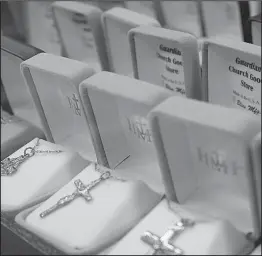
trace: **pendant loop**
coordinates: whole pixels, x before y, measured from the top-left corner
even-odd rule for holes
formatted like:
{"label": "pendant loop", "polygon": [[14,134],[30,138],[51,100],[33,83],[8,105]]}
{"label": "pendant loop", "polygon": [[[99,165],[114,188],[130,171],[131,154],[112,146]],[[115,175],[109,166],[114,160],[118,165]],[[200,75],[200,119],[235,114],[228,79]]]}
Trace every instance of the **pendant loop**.
{"label": "pendant loop", "polygon": [[[35,149],[31,147],[29,147],[25,149],[24,152],[24,156],[30,157],[34,155],[35,153]],[[28,153],[26,152],[29,151]]]}

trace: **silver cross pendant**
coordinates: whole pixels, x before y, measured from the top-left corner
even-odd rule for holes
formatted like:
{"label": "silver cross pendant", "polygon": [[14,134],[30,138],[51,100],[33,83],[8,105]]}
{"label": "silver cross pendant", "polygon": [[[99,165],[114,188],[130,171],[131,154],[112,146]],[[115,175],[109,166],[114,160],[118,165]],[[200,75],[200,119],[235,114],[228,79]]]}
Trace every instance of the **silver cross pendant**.
{"label": "silver cross pendant", "polygon": [[17,172],[18,169],[21,164],[29,158],[33,156],[35,153],[34,149],[31,147],[29,147],[24,150],[24,154],[18,157],[14,158],[7,158],[2,161],[1,162],[1,176],[10,176]]}
{"label": "silver cross pendant", "polygon": [[70,195],[68,195],[58,200],[56,204],[51,207],[40,214],[40,217],[43,218],[60,208],[68,204],[78,197],[82,197],[88,202],[92,200],[92,196],[90,194],[90,190],[94,188],[96,186],[102,181],[107,179],[111,177],[111,176],[110,172],[106,172],[102,174],[101,175],[98,179],[97,179],[91,182],[90,184],[86,185],[79,179],[78,179],[74,181],[74,185],[76,186],[76,190]]}
{"label": "silver cross pendant", "polygon": [[176,237],[182,232],[184,231],[186,227],[190,227],[194,225],[194,222],[188,219],[182,219],[182,220],[176,223],[168,229],[166,233],[161,237],[160,237],[156,235],[151,232],[147,231],[141,236],[141,240],[151,246],[153,248],[146,254],[149,255],[183,255],[183,251],[170,243],[170,240],[174,239]]}

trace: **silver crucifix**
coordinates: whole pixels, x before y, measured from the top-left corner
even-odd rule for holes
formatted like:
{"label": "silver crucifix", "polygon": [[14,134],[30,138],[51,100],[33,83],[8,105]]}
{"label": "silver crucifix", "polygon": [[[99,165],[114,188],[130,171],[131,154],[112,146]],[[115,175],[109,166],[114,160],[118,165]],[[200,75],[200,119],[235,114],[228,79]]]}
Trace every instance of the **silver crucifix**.
{"label": "silver crucifix", "polygon": [[68,195],[62,198],[54,205],[40,214],[40,217],[43,218],[45,217],[56,210],[68,204],[78,197],[82,197],[88,202],[92,200],[92,196],[90,194],[90,190],[96,186],[102,181],[107,179],[111,177],[111,173],[109,172],[103,172],[99,178],[93,181],[89,184],[88,185],[84,185],[82,181],[79,179],[74,181],[74,183],[77,189],[70,195]]}
{"label": "silver crucifix", "polygon": [[182,220],[176,223],[168,229],[166,233],[161,237],[159,237],[151,232],[147,231],[141,236],[141,240],[149,245],[154,248],[148,252],[148,255],[183,255],[183,251],[179,248],[175,247],[174,245],[170,244],[170,240],[174,239],[177,236],[182,232],[184,231],[186,227],[190,227],[194,225],[194,222],[188,219],[182,219]]}

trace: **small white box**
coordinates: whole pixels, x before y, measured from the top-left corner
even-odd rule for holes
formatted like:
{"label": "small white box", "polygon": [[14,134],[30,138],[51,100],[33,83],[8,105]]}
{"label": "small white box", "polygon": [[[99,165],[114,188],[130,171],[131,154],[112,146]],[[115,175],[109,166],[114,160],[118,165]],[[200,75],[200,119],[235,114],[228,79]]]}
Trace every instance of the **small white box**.
{"label": "small white box", "polygon": [[257,116],[261,116],[261,47],[246,43],[223,38],[218,38],[205,41],[203,48],[203,58],[202,73],[203,85],[206,89],[207,95],[206,94],[207,100],[211,103],[242,109]]}
{"label": "small white box", "polygon": [[41,123],[40,118],[37,112],[31,95],[27,86],[24,82],[23,78],[20,71],[20,64],[24,61],[42,52],[42,51],[32,46],[26,45],[22,43],[8,37],[1,36],[1,78],[7,97],[12,109],[13,113],[17,116],[22,118],[36,126],[41,128]]}
{"label": "small white box", "polygon": [[166,195],[169,200],[179,204],[183,208],[216,218],[227,220],[240,231],[246,233],[251,232],[256,240],[260,235],[261,231],[259,212],[259,203],[256,188],[257,173],[255,169],[260,163],[254,163],[257,159],[251,155],[258,154],[251,145],[254,138],[261,130],[261,121],[255,116],[240,110],[177,97],[172,97],[155,108],[150,114],[150,126],[153,131],[154,138],[166,191]]}
{"label": "small white box", "polygon": [[200,37],[204,36],[203,29],[201,24],[200,9],[200,4],[196,1],[160,1],[159,7],[160,15],[162,15],[165,23],[165,27],[175,30],[190,33],[196,37]]}
{"label": "small white box", "polygon": [[89,128],[82,105],[78,89],[80,83],[95,72],[85,63],[50,54],[42,53],[26,61],[21,64],[21,70],[24,77],[25,81],[29,87],[42,122],[45,134],[48,141],[62,145],[80,153],[86,159],[96,161],[96,157],[91,134]]}
{"label": "small white box", "polygon": [[45,135],[44,134],[39,128],[20,118],[16,116],[11,115],[1,110],[1,160],[5,159],[7,157],[12,154],[27,143],[36,137],[43,139],[45,139]]}
{"label": "small white box", "polygon": [[151,1],[128,1],[124,2],[126,8],[135,12],[147,15],[148,16],[156,19],[156,12],[155,8],[154,3],[155,0]]}
{"label": "small white box", "polygon": [[252,43],[256,45],[261,46],[261,22],[262,24],[261,17],[261,12],[260,14],[252,18],[251,17],[250,23],[251,21],[251,27],[252,39]]}
{"label": "small white box", "polygon": [[[17,171],[10,176],[1,176],[1,211],[8,213],[8,215],[14,216],[20,211],[45,200],[61,187],[69,181],[88,165],[89,162],[81,157],[76,153],[69,151],[63,147],[51,143],[43,140],[39,140],[39,144],[36,148],[37,151],[52,150],[61,150],[64,152],[58,153],[36,153],[31,157],[28,158],[18,166]],[[31,141],[16,151],[16,152],[9,156],[10,159],[22,156],[26,148],[34,147],[37,142],[37,137]],[[1,170],[2,168],[3,161],[1,162]]]}
{"label": "small white box", "polygon": [[95,71],[108,70],[108,62],[104,37],[101,22],[102,11],[97,7],[80,2],[64,1],[56,1],[52,6],[54,16],[61,39],[63,45],[66,52],[66,56],[69,58],[87,62]]}
{"label": "small white box", "polygon": [[[82,254],[95,255],[102,252],[109,247],[113,245],[139,222],[141,218],[147,214],[161,199],[161,196],[148,188],[144,183],[129,181],[121,181],[113,179],[108,179],[103,181],[90,191],[93,200],[88,202],[83,198],[77,198],[69,204],[57,210],[43,218],[39,217],[41,213],[56,203],[60,198],[73,193],[76,189],[74,182],[79,179],[86,185],[100,177],[100,173],[95,171],[94,164],[89,164],[83,171],[51,197],[40,205],[24,211],[17,215],[15,221],[22,226],[54,246],[64,253],[73,255]],[[109,171],[104,167],[100,167],[102,171]]]}
{"label": "small white box", "polygon": [[135,78],[166,88],[174,92],[175,95],[187,96],[187,97],[201,100],[203,97],[203,92],[201,86],[201,72],[199,63],[198,44],[197,39],[193,36],[187,33],[165,29],[164,28],[145,26],[141,26],[136,28],[131,29],[128,33],[131,51],[132,61]]}
{"label": "small white box", "polygon": [[148,184],[151,188],[160,193],[164,191],[159,168],[152,139],[152,135],[148,125],[147,115],[152,108],[169,97],[173,95],[170,91],[155,85],[113,73],[107,72],[101,72],[82,82],[80,86],[80,93],[84,108],[86,112],[89,123],[97,138],[95,140],[99,142],[97,146],[100,147],[100,158],[105,160],[103,165],[108,166],[112,169],[116,168],[121,176],[136,180],[141,180]]}
{"label": "small white box", "polygon": [[61,53],[61,46],[59,37],[55,25],[51,8],[53,1],[31,1],[29,2],[24,2],[25,6],[26,24],[28,35],[27,39],[30,44],[41,49],[46,52],[58,55],[62,54]]}
{"label": "small white box", "polygon": [[261,255],[261,245],[260,245],[250,254],[253,255]]}
{"label": "small white box", "polygon": [[129,44],[128,39],[128,31],[133,28],[143,25],[154,26],[160,26],[157,20],[146,15],[140,14],[124,8],[116,7],[103,13],[102,20],[107,48],[110,70],[111,71],[122,75],[133,76],[132,64]]}
{"label": "small white box", "polygon": [[243,41],[243,36],[241,16],[239,2],[237,1],[205,1],[201,2],[203,13],[203,19],[206,32],[206,37],[210,38],[216,36],[227,37],[239,41]]}

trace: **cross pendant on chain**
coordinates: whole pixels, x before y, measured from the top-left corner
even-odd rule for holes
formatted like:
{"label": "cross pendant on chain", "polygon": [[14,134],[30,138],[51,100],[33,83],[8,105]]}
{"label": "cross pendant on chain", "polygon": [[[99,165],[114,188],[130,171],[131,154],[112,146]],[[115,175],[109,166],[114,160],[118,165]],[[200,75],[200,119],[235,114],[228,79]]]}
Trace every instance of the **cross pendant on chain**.
{"label": "cross pendant on chain", "polygon": [[70,195],[68,195],[58,200],[56,204],[51,207],[40,214],[40,217],[43,218],[60,208],[68,204],[78,197],[82,197],[88,202],[92,200],[92,196],[90,194],[90,190],[91,190],[95,187],[102,181],[107,179],[111,177],[111,176],[110,172],[106,172],[102,174],[101,175],[98,179],[97,179],[91,182],[90,184],[86,185],[79,179],[78,179],[74,181],[74,185],[76,186],[76,190]]}
{"label": "cross pendant on chain", "polygon": [[170,243],[170,240],[174,239],[176,237],[182,232],[184,231],[186,227],[190,227],[194,225],[194,222],[188,219],[182,219],[182,220],[178,222],[167,230],[167,232],[161,237],[160,237],[156,235],[151,232],[147,231],[141,236],[141,240],[151,246],[153,248],[146,254],[149,255],[183,255],[183,251]]}

